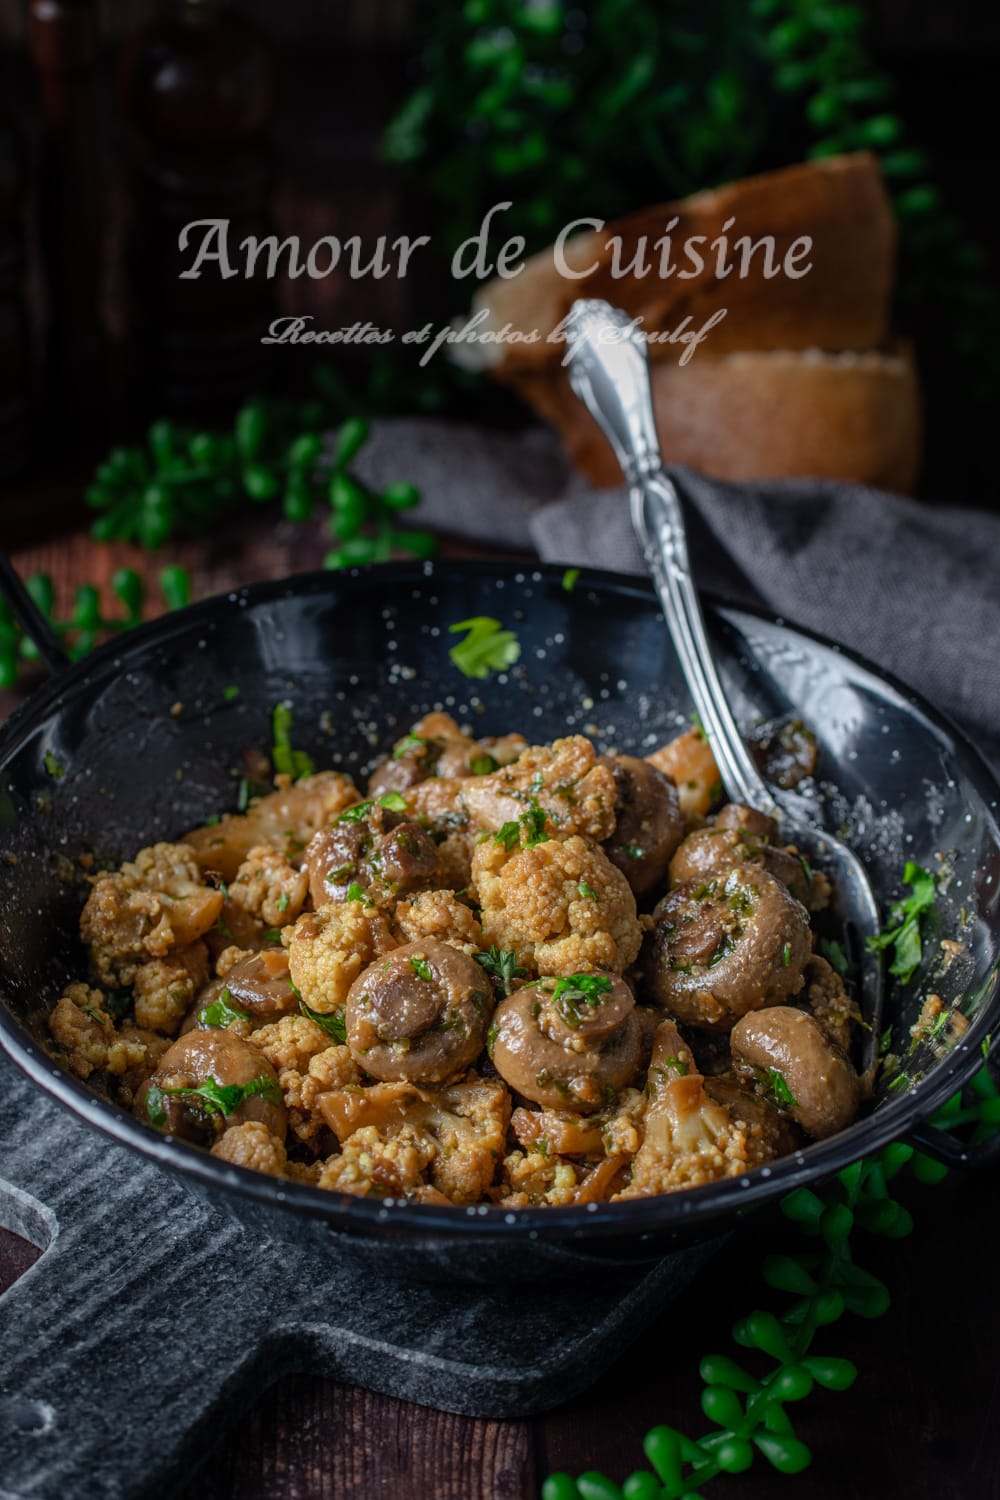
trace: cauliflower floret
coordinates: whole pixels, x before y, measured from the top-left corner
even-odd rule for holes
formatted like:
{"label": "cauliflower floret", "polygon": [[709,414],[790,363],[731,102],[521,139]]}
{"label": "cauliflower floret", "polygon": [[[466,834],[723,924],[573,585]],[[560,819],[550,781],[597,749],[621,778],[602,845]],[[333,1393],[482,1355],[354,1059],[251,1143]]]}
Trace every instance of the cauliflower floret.
{"label": "cauliflower floret", "polygon": [[539,1150],[532,1150],[527,1153],[516,1150],[503,1160],[499,1205],[513,1208],[535,1206],[567,1206],[574,1201],[583,1170],[556,1156],[550,1156]]}
{"label": "cauliflower floret", "polygon": [[259,846],[250,850],[228,888],[230,902],[269,927],[278,928],[295,921],[301,912],[309,890],[308,872],[294,869],[281,852],[266,846]]}
{"label": "cauliflower floret", "polygon": [[270,1132],[266,1125],[259,1121],[247,1121],[230,1127],[211,1148],[212,1155],[232,1164],[277,1177],[285,1176],[287,1157],[284,1142]]}
{"label": "cauliflower floret", "polygon": [[242,863],[256,846],[265,845],[280,850],[292,861],[303,851],[313,835],[341,812],[359,800],[357,789],[349,777],[337,772],[323,772],[294,782],[286,775],[275,776],[275,792],[251,801],[247,814],[224,816],[218,823],[197,829],[185,836],[184,844],[191,848],[201,868],[218,872],[227,882],[234,879]]}
{"label": "cauliflower floret", "polygon": [[173,949],[193,944],[216,922],[222,909],[223,893],[205,886],[196,860],[185,846],[161,843],[141,851],[133,862],[125,862],[118,873],[98,876],[82,913],[80,928],[83,941],[89,946],[92,967],[100,982],[111,988],[131,984],[137,967],[152,958],[162,958]]}
{"label": "cauliflower floret", "polygon": [[141,1030],[128,1020],[118,1032],[113,1018],[104,1008],[104,997],[101,991],[79,983],[68,986],[48,1017],[48,1027],[56,1043],[66,1050],[68,1068],[78,1077],[86,1079],[99,1070],[120,1081],[119,1098],[127,1088],[134,1091],[153,1070],[168,1041],[150,1032]]}
{"label": "cauliflower floret", "polygon": [[236,944],[231,944],[223,949],[217,956],[215,962],[215,972],[218,978],[223,978],[237,964],[246,959],[248,951]]}
{"label": "cauliflower floret", "polygon": [[642,938],[634,897],[626,880],[601,849],[578,835],[564,840],[547,840],[510,855],[494,837],[478,845],[473,863],[473,879],[479,896],[484,944],[516,951],[519,963],[539,975],[558,976],[599,968],[622,974],[637,958]]}
{"label": "cauliflower floret", "polygon": [[642,1143],[634,1159],[630,1183],[614,1196],[620,1199],[648,1196],[704,1185],[729,1176],[738,1176],[776,1154],[773,1145],[760,1121],[750,1119],[751,1111],[712,1100],[692,1054],[672,1021],[663,1021],[657,1030],[648,1077],[648,1094]]}
{"label": "cauliflower floret", "polygon": [[255,1030],[247,1039],[262,1052],[279,1073],[283,1070],[293,1070],[300,1073],[307,1071],[312,1058],[330,1048],[331,1038],[325,1030],[315,1022],[303,1016],[290,1015]]}
{"label": "cauliflower floret", "polygon": [[396,907],[396,921],[406,940],[412,942],[428,939],[442,940],[470,955],[480,950],[483,945],[482,928],[471,910],[466,906],[449,890],[420,892],[413,901],[402,901]]}
{"label": "cauliflower floret", "polygon": [[558,739],[550,746],[531,746],[510,765],[495,772],[464,782],[464,802],[480,827],[495,831],[511,821],[516,823],[528,810],[540,810],[545,816],[545,831],[551,836],[585,835],[599,842],[611,836],[615,827],[616,787],[611,767],[598,763],[594,745],[582,735]]}
{"label": "cauliflower floret", "polygon": [[185,948],[172,952],[168,958],[152,960],[136,969],[133,982],[135,1019],[138,1027],[170,1035],[174,1035],[197,994],[209,980],[209,957],[206,945],[200,941]]}
{"label": "cauliflower floret", "polygon": [[511,1107],[510,1094],[501,1081],[471,1076],[466,1080],[437,1092],[421,1116],[424,1126],[436,1141],[438,1149],[431,1164],[432,1184],[451,1201],[460,1204],[472,1204],[482,1198],[493,1181],[504,1148]]}
{"label": "cauliflower floret", "polygon": [[426,1133],[409,1125],[405,1125],[386,1139],[374,1125],[360,1129],[345,1143],[341,1153],[328,1158],[319,1175],[318,1186],[358,1196],[399,1197],[414,1193],[425,1185],[423,1175],[436,1153],[436,1145]]}
{"label": "cauliflower floret", "polygon": [[850,1055],[854,1027],[863,1021],[859,1006],[848,994],[840,976],[826,960],[814,954],[807,962],[805,970],[805,1005],[828,1038],[846,1054]]}
{"label": "cauliflower floret", "polygon": [[279,1080],[288,1113],[290,1128],[300,1140],[308,1142],[314,1139],[327,1123],[318,1107],[320,1096],[349,1087],[356,1088],[360,1085],[361,1075],[347,1045],[333,1045],[312,1056],[304,1072],[294,1068],[282,1068],[279,1072]]}
{"label": "cauliflower floret", "polygon": [[361,901],[352,900],[322,907],[299,918],[287,942],[291,977],[307,1007],[320,1014],[329,1014],[342,1008],[352,983],[369,964],[398,944],[391,931],[387,918]]}

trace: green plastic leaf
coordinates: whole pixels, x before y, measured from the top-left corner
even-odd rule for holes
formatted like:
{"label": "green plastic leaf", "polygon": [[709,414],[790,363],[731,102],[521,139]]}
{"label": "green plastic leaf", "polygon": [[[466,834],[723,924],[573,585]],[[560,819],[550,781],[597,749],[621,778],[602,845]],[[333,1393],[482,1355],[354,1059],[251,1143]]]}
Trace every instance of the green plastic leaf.
{"label": "green plastic leaf", "polygon": [[742,1404],[734,1392],[726,1385],[707,1385],[702,1391],[701,1404],[704,1414],[718,1426],[731,1429],[736,1428],[743,1419],[744,1413]]}
{"label": "green plastic leaf", "polygon": [[773,1433],[756,1433],[753,1440],[758,1449],[779,1472],[786,1474],[795,1474],[801,1472],[810,1464],[812,1455],[808,1447],[797,1438]]}
{"label": "green plastic leaf", "polygon": [[787,1255],[776,1254],[770,1256],[765,1260],[763,1270],[764,1277],[769,1285],[779,1290],[801,1295],[811,1294],[815,1289],[815,1281],[799,1260]]}
{"label": "green plastic leaf", "polygon": [[824,1207],[822,1200],[809,1188],[798,1188],[785,1196],[781,1201],[782,1214],[794,1222],[806,1225],[817,1225],[822,1216]]}
{"label": "green plastic leaf", "polygon": [[809,1356],[802,1360],[803,1367],[808,1370],[817,1383],[830,1390],[845,1390],[853,1384],[857,1376],[857,1368],[851,1361],[842,1358],[818,1356]]}
{"label": "green plastic leaf", "polygon": [[760,1383],[731,1358],[721,1355],[710,1355],[702,1359],[699,1369],[701,1377],[706,1384],[724,1386],[749,1394],[760,1388]]}
{"label": "green plastic leaf", "polygon": [[364,418],[357,417],[349,419],[342,424],[338,433],[334,453],[334,467],[343,467],[350,463],[367,440],[370,434],[369,424]]}

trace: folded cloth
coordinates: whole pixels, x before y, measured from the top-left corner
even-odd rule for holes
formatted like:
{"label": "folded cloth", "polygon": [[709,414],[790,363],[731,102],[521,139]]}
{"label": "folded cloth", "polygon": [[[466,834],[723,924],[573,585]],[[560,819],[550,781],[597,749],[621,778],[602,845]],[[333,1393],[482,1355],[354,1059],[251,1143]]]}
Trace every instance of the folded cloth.
{"label": "folded cloth", "polygon": [[[671,470],[684,502],[694,571],[700,586],[740,603],[753,603],[857,650],[907,683],[965,727],[983,751],[1000,768],[1000,516],[970,509],[939,508],[838,481],[794,480],[728,484],[680,468]],[[625,490],[593,491],[567,469],[555,439],[537,429],[511,435],[435,421],[400,419],[377,424],[359,471],[371,483],[410,478],[424,495],[415,521],[479,540],[537,552],[545,560],[641,574],[645,570],[630,526]]]}

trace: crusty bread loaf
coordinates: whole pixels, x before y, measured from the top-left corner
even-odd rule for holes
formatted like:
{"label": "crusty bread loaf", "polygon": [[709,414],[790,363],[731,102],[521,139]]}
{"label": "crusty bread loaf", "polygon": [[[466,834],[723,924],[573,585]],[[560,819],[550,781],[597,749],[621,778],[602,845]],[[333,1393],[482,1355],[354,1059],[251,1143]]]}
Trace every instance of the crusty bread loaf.
{"label": "crusty bread loaf", "polygon": [[[865,349],[880,346],[887,336],[896,247],[895,223],[878,165],[869,153],[856,153],[793,166],[642,211],[569,241],[565,258],[575,269],[594,267],[578,280],[558,273],[551,248],[529,260],[516,278],[489,281],[476,296],[473,310],[489,309],[484,329],[540,330],[542,338],[534,344],[508,343],[480,346],[484,360],[503,373],[556,366],[566,353],[562,342],[545,342],[578,297],[600,297],[642,318],[645,330],[672,330],[687,316],[696,329],[722,307],[727,312],[694,358],[745,349]],[[777,264],[800,236],[811,236],[810,271],[797,279],[782,273],[765,279],[763,253],[753,255],[745,280],[735,273],[716,279],[714,258],[692,279],[655,274],[614,278],[609,238],[620,235],[625,265],[644,234],[648,237],[648,253],[655,265],[660,255],[652,247],[675,216],[679,221],[671,233],[677,267],[691,269],[679,252],[684,241],[703,235],[707,244],[724,233],[731,244],[745,234],[754,244],[764,236],[774,237]],[[651,359],[674,364],[679,347],[653,344]]]}
{"label": "crusty bread loaf", "polygon": [[[708,358],[703,347],[686,366],[660,362],[652,367],[653,403],[665,459],[729,480],[793,476],[836,477],[898,492],[910,491],[919,468],[921,417],[918,385],[911,350],[901,345],[889,352],[749,351]],[[596,486],[620,484],[622,476],[612,452],[593,419],[571,391],[564,372],[521,372],[513,383],[557,429],[573,462]]]}

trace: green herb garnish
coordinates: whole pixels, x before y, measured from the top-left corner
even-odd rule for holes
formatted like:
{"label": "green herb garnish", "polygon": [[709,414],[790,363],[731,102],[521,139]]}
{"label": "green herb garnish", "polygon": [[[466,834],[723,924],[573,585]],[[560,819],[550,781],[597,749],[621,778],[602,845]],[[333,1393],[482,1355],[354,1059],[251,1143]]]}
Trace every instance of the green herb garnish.
{"label": "green herb garnish", "polygon": [[224,989],[216,1000],[198,1011],[198,1023],[203,1026],[227,1029],[237,1021],[247,1021],[251,1019],[250,1013],[233,1003],[233,998],[228,989]]}
{"label": "green herb garnish", "polygon": [[339,815],[336,819],[337,824],[353,824],[363,820],[374,804],[372,800],[366,800],[356,804]]}
{"label": "green herb garnish", "polygon": [[494,833],[494,839],[503,846],[508,853],[520,843],[520,836],[521,830],[519,821],[507,821]]}
{"label": "green herb garnish", "polygon": [[487,1030],[486,1037],[486,1048],[488,1056],[492,1058],[496,1040],[499,1032],[499,1023],[495,1020],[490,1023]]}
{"label": "green herb garnish", "polygon": [[836,971],[843,975],[847,974],[850,966],[846,952],[842,944],[837,940],[833,939],[821,938],[819,942],[819,949],[821,956],[825,958]]}
{"label": "green herb garnish", "polygon": [[397,760],[414,750],[427,746],[429,742],[422,737],[410,732],[393,748],[392,759]]}
{"label": "green herb garnish", "polygon": [[249,782],[247,777],[242,777],[238,783],[237,800],[237,811],[242,814],[246,812],[249,804],[250,796]]}
{"label": "green herb garnish", "polygon": [[343,1010],[339,1010],[329,1013],[320,1013],[311,1009],[302,998],[300,993],[293,984],[292,988],[298,998],[300,1012],[307,1019],[312,1021],[328,1034],[336,1042],[342,1045],[346,1043],[346,1024]]}
{"label": "green herb garnish", "polygon": [[291,705],[286,701],[276,704],[272,714],[273,745],[272,750],[272,762],[276,773],[289,775],[294,781],[313,774],[314,764],[312,760],[305,752],[293,749],[291,742],[291,733],[293,718]]}
{"label": "green herb garnish", "polygon": [[578,884],[578,893],[581,898],[596,901],[600,899],[597,892],[585,881],[581,880]]}
{"label": "green herb garnish", "polygon": [[405,812],[407,808],[406,800],[400,792],[392,791],[377,797],[378,805],[387,810],[395,812]]}
{"label": "green herb garnish", "polygon": [[414,956],[409,959],[410,965],[413,970],[422,981],[431,982],[433,977],[432,972],[428,963],[424,958]]}
{"label": "green herb garnish", "polygon": [[281,891],[275,902],[275,906],[278,911],[283,913],[288,909],[289,903],[289,897],[287,891]]}
{"label": "green herb garnish", "polygon": [[163,1101],[165,1096],[175,1096],[199,1101],[200,1106],[209,1113],[229,1117],[248,1100],[254,1097],[261,1097],[274,1104],[281,1104],[283,1096],[280,1087],[272,1077],[260,1076],[244,1084],[220,1085],[214,1077],[210,1076],[198,1086],[163,1088],[154,1086],[149,1089],[146,1102],[147,1114],[154,1125],[163,1125],[166,1117]]}
{"label": "green herb garnish", "polygon": [[464,640],[450,649],[449,656],[458,669],[468,677],[485,679],[492,670],[500,671],[512,665],[520,658],[521,648],[515,634],[503,628],[498,620],[488,617],[474,617],[449,626],[450,633],[468,632]]}
{"label": "green herb garnish", "polygon": [[516,952],[499,949],[496,945],[492,945],[486,952],[481,952],[474,955],[476,961],[482,968],[502,985],[505,996],[510,996],[514,979],[525,975],[527,970],[518,964]]}
{"label": "green herb garnish", "polygon": [[790,942],[786,942],[783,946],[782,951],[782,960],[783,966],[787,967],[790,965],[791,957],[791,946]]}
{"label": "green herb garnish", "polygon": [[49,775],[55,779],[59,780],[63,778],[65,774],[65,766],[50,748],[45,753],[43,757],[44,768]]}
{"label": "green herb garnish", "polygon": [[561,583],[563,590],[570,592],[573,590],[580,576],[580,568],[568,568],[564,571]]}
{"label": "green herb garnish", "polygon": [[228,685],[222,691],[222,696],[225,702],[232,702],[239,696],[240,690],[237,685]]}
{"label": "green herb garnish", "polygon": [[374,902],[368,895],[366,890],[362,886],[356,882],[352,882],[349,887],[345,898],[349,902],[359,901],[366,906],[373,906]]}
{"label": "green herb garnish", "polygon": [[624,846],[623,851],[628,858],[635,860],[644,858],[646,851],[641,846],[631,843]]}
{"label": "green herb garnish", "polygon": [[476,776],[489,774],[498,769],[498,764],[494,757],[486,753],[474,756],[469,763],[469,771]]}
{"label": "green herb garnish", "polygon": [[767,1070],[765,1089],[774,1104],[780,1107],[796,1107],[798,1102],[792,1092],[784,1076],[778,1069],[772,1067]]}
{"label": "green herb garnish", "polygon": [[894,955],[888,972],[907,984],[919,967],[922,957],[922,927],[934,906],[937,889],[936,876],[909,860],[904,869],[903,882],[911,887],[911,894],[898,900],[890,910],[886,926],[879,935],[868,938],[867,945],[870,951],[883,951],[891,947]]}

